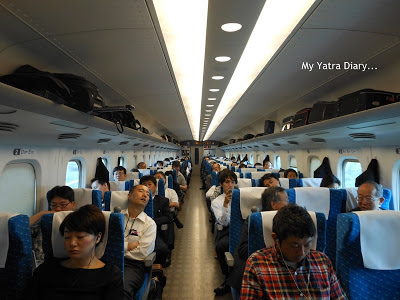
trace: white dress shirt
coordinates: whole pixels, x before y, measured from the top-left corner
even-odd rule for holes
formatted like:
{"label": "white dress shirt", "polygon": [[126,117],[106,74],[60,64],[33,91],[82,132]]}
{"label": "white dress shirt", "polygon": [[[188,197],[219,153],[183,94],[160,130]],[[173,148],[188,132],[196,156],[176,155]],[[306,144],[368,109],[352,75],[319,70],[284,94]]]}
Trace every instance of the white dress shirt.
{"label": "white dress shirt", "polygon": [[168,198],[169,199],[169,203],[173,203],[174,202],[179,203],[178,195],[177,194],[175,190],[169,188],[165,188],[165,198]]}
{"label": "white dress shirt", "polygon": [[211,205],[211,209],[213,210],[216,220],[218,223],[224,226],[228,226],[230,222],[231,205],[230,201],[226,207],[223,206],[225,199],[226,194],[224,193],[222,194],[212,201]]}
{"label": "white dress shirt", "polygon": [[[150,254],[154,251],[157,228],[156,224],[152,218],[148,216],[145,212],[141,212],[136,218],[129,218],[128,209],[120,211],[124,216],[124,245],[125,257],[134,260],[142,261]],[[128,242],[135,242],[138,241],[139,243],[138,247],[130,251],[127,250]]]}

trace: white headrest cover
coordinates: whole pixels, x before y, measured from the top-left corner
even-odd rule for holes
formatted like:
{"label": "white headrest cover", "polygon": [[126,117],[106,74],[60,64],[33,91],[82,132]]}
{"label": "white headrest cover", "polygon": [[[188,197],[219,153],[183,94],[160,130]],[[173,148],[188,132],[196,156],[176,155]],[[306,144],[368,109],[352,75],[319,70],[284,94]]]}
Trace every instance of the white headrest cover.
{"label": "white headrest cover", "polygon": [[0,213],[0,246],[1,244],[0,251],[0,268],[4,268],[5,266],[6,261],[8,252],[9,244],[9,236],[8,223],[9,219],[17,215],[18,214],[10,213]]}
{"label": "white headrest cover", "polygon": [[400,233],[400,211],[362,211],[360,212],[354,212],[358,215],[360,222],[360,245],[365,268],[380,270],[396,270],[400,269],[400,257],[399,253],[400,245],[400,241],[399,237]]}
{"label": "white headrest cover", "polygon": [[110,191],[125,191],[125,181],[111,181],[109,182],[110,184]]}
{"label": "white headrest cover", "polygon": [[252,187],[252,183],[251,179],[243,178],[238,178],[238,188]]}
{"label": "white headrest cover", "polygon": [[148,169],[138,169],[141,174],[144,175],[150,175],[150,170]]}
{"label": "white headrest cover", "polygon": [[234,172],[239,180],[240,177],[240,173],[238,172]]}
{"label": "white headrest cover", "polygon": [[92,204],[92,189],[86,188],[76,188],[72,190],[74,191],[75,206],[77,210],[78,209],[83,206],[85,205]]}
{"label": "white headrest cover", "polygon": [[279,179],[282,188],[287,189],[289,189],[289,179],[287,178],[280,178],[280,181]]}
{"label": "white headrest cover", "polygon": [[262,206],[261,194],[264,192],[266,188],[264,187],[246,187],[244,188],[240,188],[240,207],[243,220],[244,219],[246,219],[251,213],[251,207],[256,206],[261,212]]}
{"label": "white headrest cover", "polygon": [[128,206],[129,205],[128,196],[129,191],[113,191],[115,192],[111,192],[110,206],[110,210],[113,211],[114,207],[118,206],[119,208],[120,206],[121,210],[126,209]]}
{"label": "white headrest cover", "polygon": [[302,178],[303,183],[303,187],[320,187],[320,183],[321,185],[322,178]]}
{"label": "white headrest cover", "polygon": [[240,170],[242,174],[248,173],[250,172],[254,172],[257,170],[254,168],[241,168]]}
{"label": "white headrest cover", "polygon": [[126,179],[127,181],[135,179],[139,179],[139,172],[127,172],[127,176]]}
{"label": "white headrest cover", "polygon": [[[64,247],[64,237],[60,234],[59,229],[62,222],[68,214],[72,213],[72,211],[62,211],[53,214],[53,218],[52,233],[51,239],[54,257],[59,258],[64,258],[69,257]],[[96,248],[95,253],[96,257],[100,259],[103,256],[107,243],[108,236],[109,220],[111,212],[102,211],[105,218],[106,228],[104,236],[100,244]]]}
{"label": "white headrest cover", "polygon": [[358,207],[357,197],[358,195],[358,187],[355,187],[351,188],[346,188],[347,195],[346,204],[346,212],[349,212]]}
{"label": "white headrest cover", "polygon": [[328,219],[330,208],[330,189],[322,187],[302,187],[294,189],[296,194],[296,204],[305,208],[308,210],[318,212],[324,213],[326,219]]}
{"label": "white headrest cover", "polygon": [[257,172],[251,172],[251,178],[254,179],[259,179],[263,176],[268,173],[272,173],[271,172],[265,171],[261,171]]}
{"label": "white headrest cover", "polygon": [[[273,219],[278,211],[264,211],[262,212],[261,212],[263,227],[263,236],[266,247],[272,246],[274,245],[274,241],[271,235],[272,231]],[[317,225],[317,221],[315,212],[309,211],[308,211],[315,225],[316,229],[317,229]],[[317,242],[317,234],[318,230],[317,230],[316,231],[316,236],[311,247],[314,250],[316,250]]]}

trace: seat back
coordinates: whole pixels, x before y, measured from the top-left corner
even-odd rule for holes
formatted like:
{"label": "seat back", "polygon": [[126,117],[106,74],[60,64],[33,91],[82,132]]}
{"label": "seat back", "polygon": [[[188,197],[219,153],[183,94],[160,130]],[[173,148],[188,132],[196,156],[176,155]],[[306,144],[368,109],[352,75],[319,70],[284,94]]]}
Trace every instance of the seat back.
{"label": "seat back", "polygon": [[250,215],[252,206],[256,206],[260,211],[262,207],[261,196],[265,189],[266,188],[247,187],[233,190],[232,196],[231,207],[231,216],[229,230],[229,251],[233,254],[239,242],[240,236],[241,231],[244,220]]}
{"label": "seat back", "polygon": [[132,180],[128,181],[111,181],[109,182],[110,186],[110,191],[124,191],[129,190],[130,186],[130,181],[134,181]]}
{"label": "seat back", "polygon": [[[327,218],[326,231],[326,248],[325,252],[335,266],[336,256],[336,230],[337,216],[341,213],[345,211],[345,209],[347,194],[345,190],[341,189],[313,188],[309,187],[307,188],[296,188],[287,190],[289,201],[290,202],[300,205],[307,203],[305,206],[307,210],[324,213]],[[327,207],[321,207],[323,201],[322,196],[318,196],[318,191],[324,191],[329,190],[328,199],[325,200]],[[301,195],[304,195],[299,197],[300,191],[307,191],[309,192]],[[319,199],[314,205],[312,201],[315,198]],[[300,199],[304,197],[309,199]]]}
{"label": "seat back", "polygon": [[[104,201],[105,206],[104,210],[106,211],[110,211],[110,210],[114,211],[114,208],[118,207],[122,210],[127,209],[129,205],[128,199],[128,195],[129,191],[115,191],[113,192],[105,192]],[[152,195],[150,191],[150,198],[144,210],[145,213],[149,216],[153,218],[153,204]]]}
{"label": "seat back", "polygon": [[219,186],[219,173],[214,171],[213,171],[211,175],[212,175],[212,185],[217,186]]}
{"label": "seat back", "polygon": [[258,168],[256,172],[254,168],[253,171],[247,172],[245,174],[245,178],[255,179],[259,179],[266,174],[270,173],[274,173],[275,174],[279,176],[280,178],[279,169],[266,169],[268,170],[263,169],[260,172]]}
{"label": "seat back", "polygon": [[[272,226],[265,226],[266,222],[272,224],[272,220],[275,215],[277,211],[266,211],[264,212],[252,213],[249,218],[249,227],[248,254],[249,256],[253,253],[258,250],[266,247],[273,246],[273,243],[271,235],[272,231]],[[326,245],[326,219],[324,214],[316,212],[314,221],[316,226],[317,232],[316,250],[324,252]],[[310,215],[313,216],[313,213],[309,211]],[[265,240],[269,240],[266,245]]]}
{"label": "seat back", "polygon": [[126,181],[134,180],[135,179],[139,179],[139,174],[141,173],[137,172],[127,172],[127,176]]}
{"label": "seat back", "polygon": [[237,181],[238,181],[237,184],[238,188],[253,187],[255,185],[255,181],[251,179],[245,178],[238,178]]}
{"label": "seat back", "polygon": [[302,187],[320,187],[320,186],[322,179],[323,178],[300,178],[298,181],[299,185],[297,186]]}
{"label": "seat back", "polygon": [[[350,299],[358,300],[365,299],[377,299],[381,300],[396,299],[400,299],[400,269],[388,270],[383,270],[371,269],[364,267],[364,263],[360,235],[362,232],[359,214],[353,213],[346,213],[338,215],[337,230],[337,251],[336,272],[343,288]],[[369,213],[386,214],[397,214],[398,218],[390,220],[391,224],[383,224],[386,222],[374,222],[373,226],[380,230],[386,230],[389,226],[398,233],[392,239],[397,242],[400,235],[400,212],[390,211],[374,211]],[[398,258],[398,248],[389,247],[385,241],[383,247],[381,242],[374,241],[381,249],[394,250],[393,257]],[[374,235],[379,238],[381,235]],[[377,257],[381,256],[382,254],[378,254]]]}
{"label": "seat back", "polygon": [[[88,204],[92,204],[100,208],[101,210],[102,206],[102,192],[99,190],[94,190],[87,188],[75,188],[77,189],[73,189],[74,193],[75,205],[76,209]],[[48,210],[51,210],[50,205],[49,192],[51,191],[47,191],[46,197],[48,202]]]}
{"label": "seat back", "polygon": [[28,286],[32,273],[33,262],[32,249],[32,243],[30,231],[29,219],[27,215],[19,215],[8,213],[0,213],[0,284],[0,299],[20,299]]}

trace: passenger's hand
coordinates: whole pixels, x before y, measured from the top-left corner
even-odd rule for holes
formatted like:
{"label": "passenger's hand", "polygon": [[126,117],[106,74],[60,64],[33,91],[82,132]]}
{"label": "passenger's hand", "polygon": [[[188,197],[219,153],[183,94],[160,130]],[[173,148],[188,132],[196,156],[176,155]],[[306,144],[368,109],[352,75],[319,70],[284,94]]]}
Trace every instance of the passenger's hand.
{"label": "passenger's hand", "polygon": [[133,250],[139,246],[139,241],[135,241],[137,242],[129,242],[128,244],[128,248],[127,246],[128,251],[129,251]]}
{"label": "passenger's hand", "polygon": [[232,196],[232,190],[229,190],[225,196],[224,205],[224,207],[227,207],[231,200]]}

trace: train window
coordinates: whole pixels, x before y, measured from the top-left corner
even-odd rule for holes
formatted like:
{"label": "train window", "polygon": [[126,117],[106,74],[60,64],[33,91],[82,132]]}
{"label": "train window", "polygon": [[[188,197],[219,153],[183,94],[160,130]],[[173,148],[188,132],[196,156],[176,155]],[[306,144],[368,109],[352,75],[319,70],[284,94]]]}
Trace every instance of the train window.
{"label": "train window", "polygon": [[295,156],[290,156],[289,159],[289,168],[292,168],[297,170],[297,158],[296,160]]}
{"label": "train window", "polygon": [[102,157],[102,161],[103,163],[106,167],[108,170],[108,159],[104,157]]}
{"label": "train window", "polygon": [[259,163],[260,161],[260,157],[258,154],[256,157],[256,163]]}
{"label": "train window", "polygon": [[273,166],[277,169],[280,169],[281,167],[281,159],[279,155],[276,155],[275,158],[275,166]]}
{"label": "train window", "polygon": [[133,165],[134,167],[132,168],[136,168],[137,164],[137,155],[134,155],[133,158]]}
{"label": "train window", "polygon": [[119,157],[118,158],[118,166],[122,166],[125,167],[125,157],[123,156]]}
{"label": "train window", "polygon": [[250,158],[250,163],[253,164],[254,164],[254,157],[251,153]]}
{"label": "train window", "polygon": [[355,180],[362,172],[362,170],[361,165],[359,161],[355,159],[347,159],[343,161],[342,168],[342,184],[343,188],[354,187],[355,187]]}
{"label": "train window", "polygon": [[321,164],[320,159],[317,157],[312,157],[310,160],[310,170],[309,177],[312,178],[314,177],[314,172]]}
{"label": "train window", "polygon": [[10,163],[5,166],[1,175],[0,176],[0,188],[3,201],[0,202],[0,212],[6,212],[25,214],[29,216],[33,215],[36,210],[36,179],[34,167],[28,163]]}
{"label": "train window", "polygon": [[81,177],[82,179],[81,170],[82,170],[80,161],[78,160],[72,160],[68,162],[66,174],[66,181],[65,185],[70,187],[73,188],[79,188],[81,184]]}

